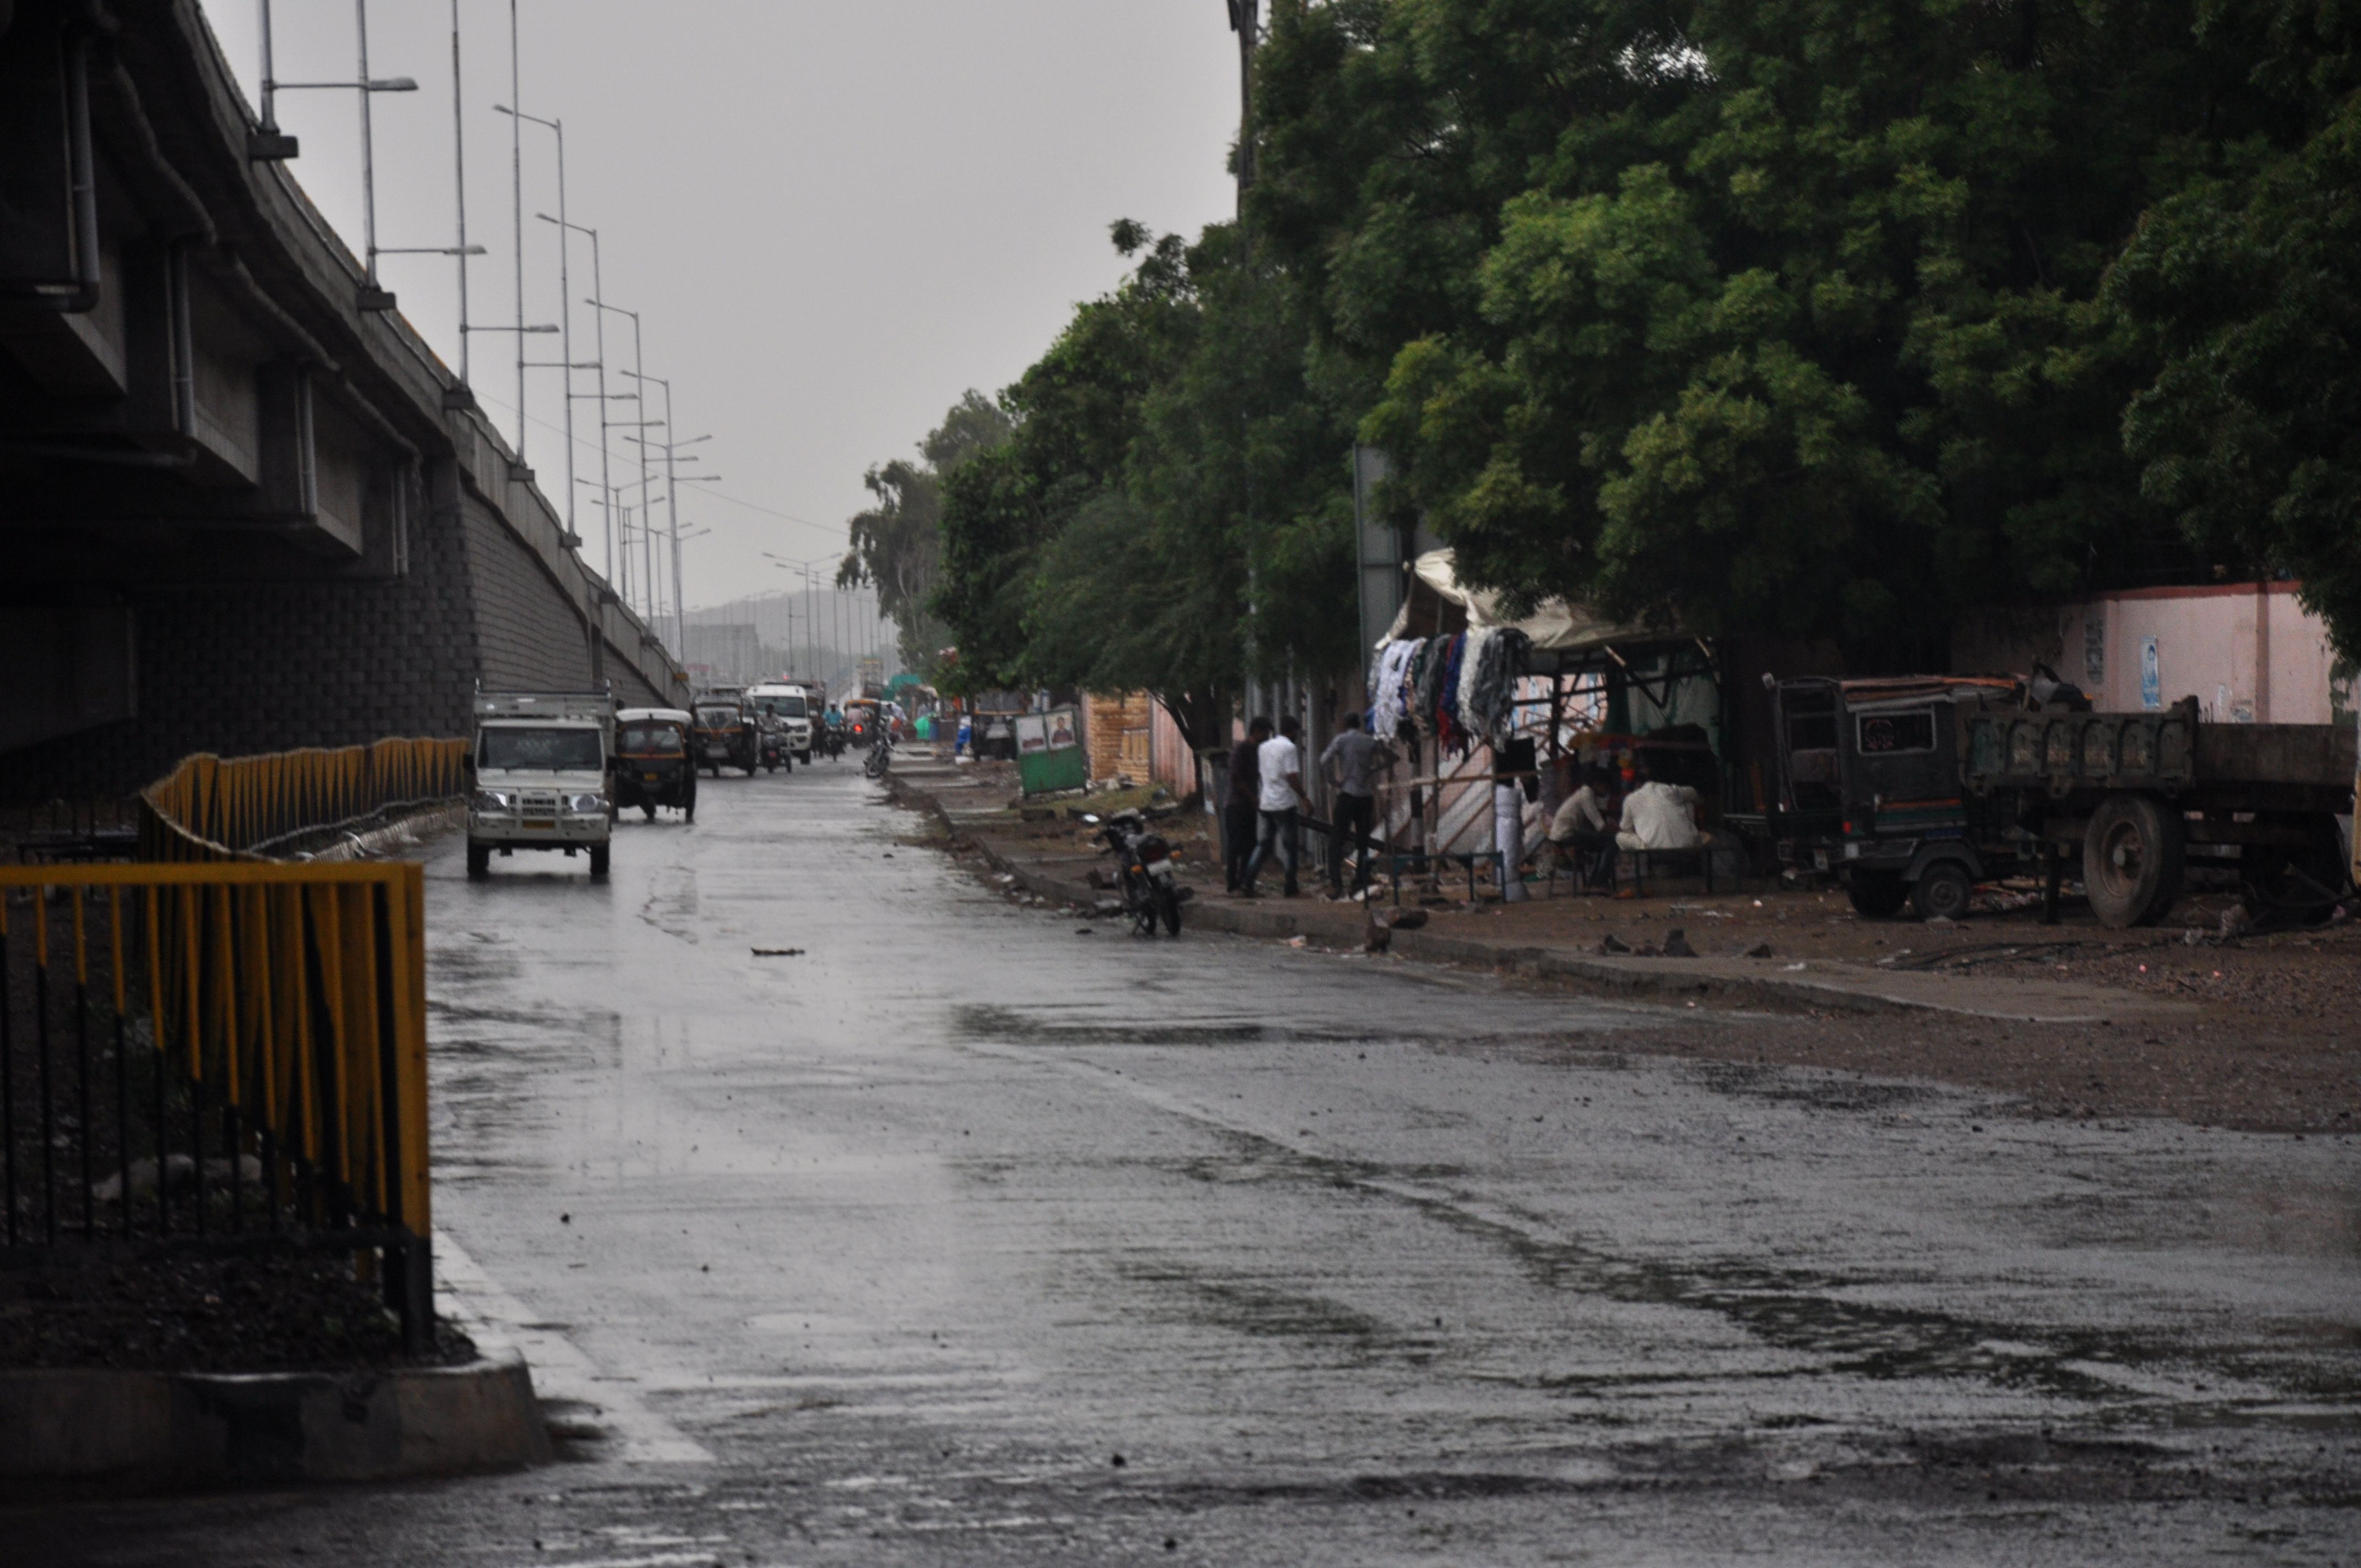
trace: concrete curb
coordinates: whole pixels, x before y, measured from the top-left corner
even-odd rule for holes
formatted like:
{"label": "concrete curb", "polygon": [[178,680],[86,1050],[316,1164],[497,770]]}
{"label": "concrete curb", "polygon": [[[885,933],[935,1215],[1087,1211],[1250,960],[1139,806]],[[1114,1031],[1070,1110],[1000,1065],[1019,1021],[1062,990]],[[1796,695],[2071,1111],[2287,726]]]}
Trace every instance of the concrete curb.
{"label": "concrete curb", "polygon": [[456,801],[422,809],[361,832],[348,832],[342,838],[310,855],[307,863],[353,861],[400,856],[401,850],[415,848],[420,840],[466,826],[467,802]]}
{"label": "concrete curb", "polygon": [[496,1349],[466,1365],[348,1373],[207,1374],[67,1369],[0,1372],[0,1492],[49,1496],[61,1489],[115,1494],[207,1486],[382,1480],[522,1467],[552,1460],[549,1440],[524,1359],[513,1350]]}
{"label": "concrete curb", "polygon": [[[1883,1015],[1931,1014],[2060,1024],[2096,1024],[2120,1018],[2192,1015],[2199,1011],[2191,1004],[2093,988],[2021,981],[1988,981],[1967,991],[1941,976],[1748,972],[1741,966],[1762,960],[1590,956],[1557,948],[1500,943],[1421,929],[1394,932],[1389,951],[1416,961],[1476,967],[1565,981],[1600,993],[1648,1001],[1695,1002]],[[889,773],[886,782],[897,803],[932,814],[949,832],[972,842],[992,863],[1031,894],[1087,908],[1101,894],[1081,883],[1060,881],[1005,855],[981,835],[963,831],[938,799],[916,784]],[[1190,902],[1187,921],[1202,928],[1263,938],[1322,937],[1285,908],[1243,907],[1198,898]]]}

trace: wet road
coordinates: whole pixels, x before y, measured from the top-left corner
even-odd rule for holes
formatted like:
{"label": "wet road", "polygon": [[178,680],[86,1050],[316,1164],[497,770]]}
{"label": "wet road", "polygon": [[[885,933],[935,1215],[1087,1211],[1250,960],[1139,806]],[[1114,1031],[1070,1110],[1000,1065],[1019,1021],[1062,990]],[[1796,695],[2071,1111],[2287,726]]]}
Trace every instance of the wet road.
{"label": "wet road", "polygon": [[[1155,944],[1005,902],[952,869],[848,763],[706,786],[697,825],[625,823],[604,889],[564,861],[518,856],[471,886],[454,843],[430,863],[438,1212],[449,1281],[523,1342],[566,1438],[567,1460],[533,1474],[424,1486],[16,1512],[0,1521],[33,1563],[2041,1563],[2361,1561],[2361,1148],[2150,1124],[2109,1128],[2013,1121],[1982,1098],[1917,1085],[1623,1055],[1618,1033],[1664,1015],[1438,971],[1195,934]],[[1684,1016],[1742,1047],[1746,1022]]]}

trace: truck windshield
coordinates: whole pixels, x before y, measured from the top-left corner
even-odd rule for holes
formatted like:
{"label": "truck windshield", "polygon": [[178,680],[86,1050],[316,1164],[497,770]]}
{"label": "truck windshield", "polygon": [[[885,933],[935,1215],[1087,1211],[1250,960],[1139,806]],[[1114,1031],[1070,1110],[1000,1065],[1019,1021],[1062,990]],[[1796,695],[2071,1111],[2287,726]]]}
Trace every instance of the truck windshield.
{"label": "truck windshield", "polygon": [[533,770],[598,772],[604,764],[600,733],[596,729],[494,727],[483,729],[478,766],[490,770]]}
{"label": "truck windshield", "polygon": [[786,718],[805,718],[809,715],[806,699],[799,696],[787,695],[760,698],[758,704],[763,711]]}

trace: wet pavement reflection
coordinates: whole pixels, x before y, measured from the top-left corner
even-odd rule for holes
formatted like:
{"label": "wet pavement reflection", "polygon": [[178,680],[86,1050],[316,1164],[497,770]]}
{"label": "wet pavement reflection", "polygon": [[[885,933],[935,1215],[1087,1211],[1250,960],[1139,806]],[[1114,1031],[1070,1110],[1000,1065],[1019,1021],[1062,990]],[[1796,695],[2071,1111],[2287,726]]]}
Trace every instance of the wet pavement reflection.
{"label": "wet pavement reflection", "polygon": [[624,823],[604,887],[570,861],[517,857],[470,885],[454,843],[430,863],[438,1213],[455,1288],[523,1343],[564,1438],[565,1461],[534,1474],[413,1486],[24,1512],[13,1523],[45,1561],[654,1563],[1807,1562],[2355,1561],[2361,1550],[2361,1187],[2350,1142],[2016,1120],[1984,1096],[1746,1063],[1744,1017],[1685,1015],[1728,1042],[1720,1064],[1626,1055],[1618,1035],[1664,1014],[1463,974],[1194,933],[1157,942],[1005,900],[961,874],[849,763],[709,786],[695,825]]}

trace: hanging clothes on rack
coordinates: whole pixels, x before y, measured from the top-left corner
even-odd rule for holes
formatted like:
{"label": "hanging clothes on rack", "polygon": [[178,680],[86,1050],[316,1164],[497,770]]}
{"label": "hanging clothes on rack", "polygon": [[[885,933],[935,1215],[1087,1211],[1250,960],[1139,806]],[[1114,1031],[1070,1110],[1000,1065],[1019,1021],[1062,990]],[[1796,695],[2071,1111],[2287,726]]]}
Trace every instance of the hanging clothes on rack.
{"label": "hanging clothes on rack", "polygon": [[1467,634],[1454,685],[1455,720],[1462,730],[1477,739],[1489,739],[1489,730],[1482,721],[1475,702],[1477,685],[1488,648],[1496,641],[1499,632],[1489,628],[1477,628]]}
{"label": "hanging clothes on rack", "polygon": [[1377,651],[1369,688],[1371,695],[1368,720],[1371,732],[1383,737],[1393,735],[1405,711],[1408,677],[1412,662],[1423,647],[1422,641],[1405,639],[1387,642]]}
{"label": "hanging clothes on rack", "polygon": [[1505,740],[1513,728],[1516,684],[1524,672],[1531,645],[1530,637],[1515,628],[1504,628],[1488,633],[1467,685],[1467,696],[1463,704],[1471,729],[1495,741]]}

